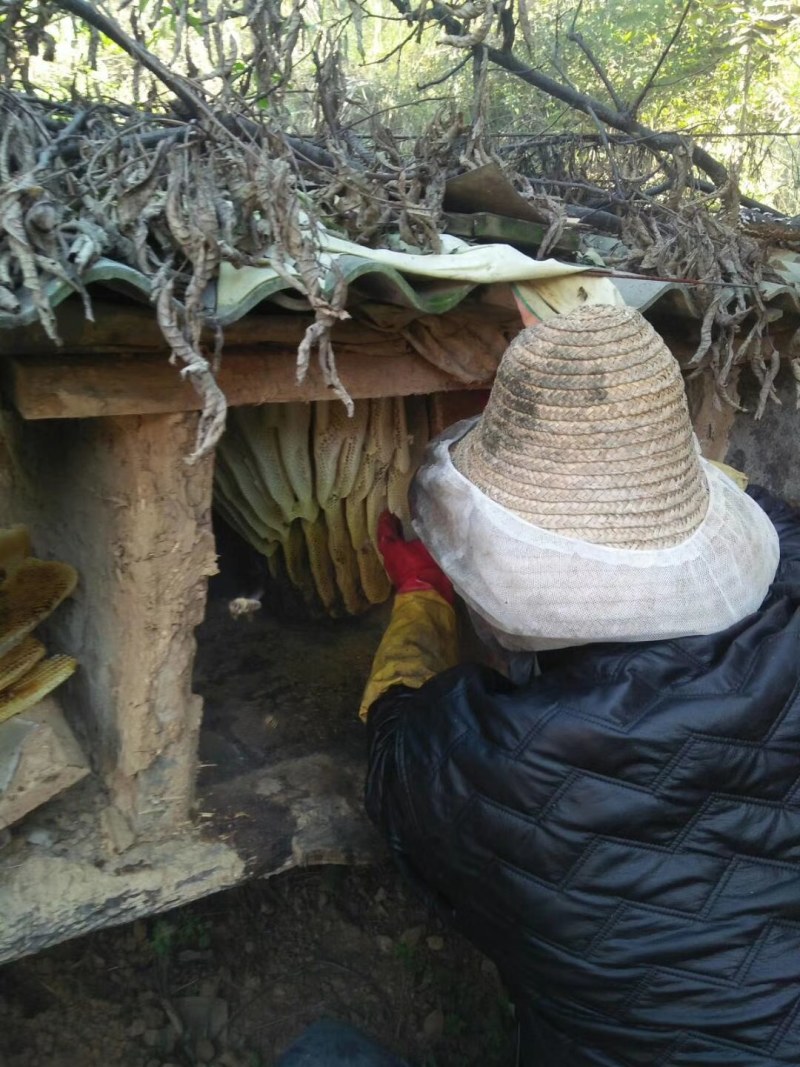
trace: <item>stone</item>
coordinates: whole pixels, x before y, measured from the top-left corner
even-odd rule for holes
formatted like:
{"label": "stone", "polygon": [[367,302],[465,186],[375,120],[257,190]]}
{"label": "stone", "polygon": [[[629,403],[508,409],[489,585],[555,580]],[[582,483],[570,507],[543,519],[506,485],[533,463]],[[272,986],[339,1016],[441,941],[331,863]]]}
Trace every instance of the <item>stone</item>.
{"label": "stone", "polygon": [[89,773],[89,766],[54,697],[49,696],[34,706],[0,724],[0,829],[4,829],[80,780]]}
{"label": "stone", "polygon": [[212,1035],[224,1044],[229,1012],[227,1001],[217,997],[201,995],[179,998],[172,1003],[186,1032],[198,1041]]}
{"label": "stone", "polygon": [[400,942],[412,949],[418,945],[424,932],[424,927],[420,926],[416,926],[406,929],[400,936]]}
{"label": "stone", "polygon": [[215,1057],[215,1048],[213,1042],[207,1038],[201,1038],[196,1042],[195,1049],[195,1054],[198,1061],[202,1063],[209,1063]]}
{"label": "stone", "polygon": [[439,935],[431,935],[426,940],[426,944],[431,951],[441,951],[444,947],[444,939]]}
{"label": "stone", "polygon": [[145,1024],[145,1028],[158,1028],[164,1025],[166,1021],[164,1011],[160,1008],[155,1006],[145,1007],[142,1011],[142,1019]]}
{"label": "stone", "polygon": [[444,1029],[444,1014],[438,1007],[428,1014],[423,1023],[423,1033],[426,1039],[430,1041],[436,1041],[442,1037]]}
{"label": "stone", "polygon": [[37,847],[46,848],[51,848],[55,843],[55,838],[51,831],[38,827],[31,830],[24,835],[27,842]]}
{"label": "stone", "polygon": [[161,1031],[158,1029],[146,1029],[143,1034],[143,1042],[146,1047],[153,1049],[158,1048],[161,1044]]}
{"label": "stone", "polygon": [[112,854],[119,854],[128,850],[135,842],[135,837],[129,821],[123,812],[113,805],[109,805],[102,813],[101,818],[102,830],[108,851]]}
{"label": "stone", "polygon": [[219,1067],[246,1067],[245,1059],[230,1050],[227,1050],[222,1053],[218,1059]]}

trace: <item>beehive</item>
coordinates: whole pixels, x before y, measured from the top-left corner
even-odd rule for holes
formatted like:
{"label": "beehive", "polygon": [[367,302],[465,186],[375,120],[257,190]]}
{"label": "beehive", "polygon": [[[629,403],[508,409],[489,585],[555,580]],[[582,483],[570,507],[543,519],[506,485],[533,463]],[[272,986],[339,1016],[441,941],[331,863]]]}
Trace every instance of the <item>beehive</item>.
{"label": "beehive", "polygon": [[[379,848],[361,813],[363,732],[346,707],[349,689],[337,693],[343,716],[327,728],[324,668],[333,657],[355,664],[346,685],[356,689],[368,658],[356,639],[361,626],[373,642],[381,636],[381,615],[357,614],[388,591],[374,553],[374,521],[385,500],[402,507],[403,486],[427,431],[431,434],[480,407],[480,397],[445,371],[420,357],[402,332],[344,323],[335,337],[339,374],[356,403],[357,419],[348,423],[314,368],[301,386],[295,379],[296,350],[308,321],[303,315],[253,314],[229,329],[219,379],[231,406],[230,437],[219,447],[216,477],[212,458],[186,466],[195,441],[199,403],[190,386],[175,374],[148,308],[96,303],[96,324],[87,323],[78,304],[59,308],[60,353],[33,326],[0,336],[6,410],[0,415],[0,513],[37,531],[37,553],[72,562],[82,578],[69,607],[47,624],[46,643],[80,660],[81,668],[62,688],[66,710],[92,760],[94,775],[25,822],[40,840],[60,841],[58,849],[30,846],[21,835],[12,854],[0,851],[0,893],[4,906],[0,961],[107,923],[125,921],[233,884],[253,873],[270,873],[298,863],[366,860]],[[208,628],[206,585],[217,566],[211,503],[323,617],[315,626],[228,622]],[[236,771],[235,758],[220,774],[218,741],[229,727],[224,706],[213,707],[228,675],[251,671],[252,697],[230,750],[263,748],[263,766]],[[700,438],[714,459],[723,456],[733,415],[714,406],[713,384],[695,380],[692,404]],[[485,374],[471,385],[485,389],[491,377],[491,353],[503,351],[505,327],[500,319],[494,345],[481,350]],[[202,702],[193,675],[221,729],[201,732]],[[324,447],[332,424],[344,426],[335,463]],[[277,668],[290,645],[299,672],[290,679]],[[262,714],[266,684],[270,702],[282,704],[283,723]],[[400,425],[400,397],[407,428],[388,437],[370,425]],[[357,467],[342,450],[345,441],[363,458]],[[278,453],[285,480],[263,458]],[[690,356],[692,344],[672,337],[673,348]],[[447,325],[453,336],[460,330],[458,311]],[[8,551],[11,570],[26,552]],[[204,646],[195,664],[197,626]],[[69,893],[51,894],[51,885],[69,886]],[[267,443],[252,451],[252,434]],[[205,778],[196,793],[198,762]],[[264,683],[262,659],[273,673]]]}
{"label": "beehive", "polygon": [[[401,334],[348,325],[337,353],[340,374],[356,403],[352,420],[313,367],[302,386],[295,375],[297,341],[305,327],[303,317],[271,314],[229,329],[220,380],[230,403],[228,431],[214,457],[187,466],[196,433],[198,398],[168,365],[162,341],[147,309],[95,308],[97,325],[87,325],[80,308],[66,303],[58,311],[65,352],[56,354],[35,328],[12,333],[13,358],[5,357],[5,391],[12,405],[0,422],[0,512],[37,530],[37,552],[70,560],[82,577],[68,611],[52,617],[46,643],[80,660],[81,668],[62,688],[65,709],[92,761],[94,774],[46,809],[26,817],[12,864],[0,850],[0,896],[18,903],[4,914],[0,959],[12,957],[109,921],[122,921],[236,883],[252,871],[276,871],[295,863],[366,860],[380,847],[362,812],[363,730],[355,716],[360,686],[383,623],[368,610],[390,594],[374,545],[375,523],[385,505],[402,512],[409,477],[442,406],[434,397],[468,398],[478,396],[417,354]],[[213,508],[263,555],[275,581],[292,588],[320,622],[285,627],[273,622],[203,624],[201,661],[195,664],[195,629],[206,615],[206,583],[217,567],[212,525]],[[202,698],[194,690],[194,675],[213,713],[222,674],[247,672],[252,660],[266,662],[270,675],[250,678],[254,692],[266,693],[282,714],[268,724],[259,697],[241,723],[245,745],[262,760],[242,766],[219,751],[229,740],[209,728],[201,734]],[[326,673],[334,662],[352,664],[332,697]],[[28,849],[28,832],[42,839],[72,842],[64,849]],[[55,899],[40,888],[56,881],[70,885],[70,894]],[[281,661],[289,647],[298,669],[290,679]],[[204,765],[200,796],[196,794],[198,762]]]}

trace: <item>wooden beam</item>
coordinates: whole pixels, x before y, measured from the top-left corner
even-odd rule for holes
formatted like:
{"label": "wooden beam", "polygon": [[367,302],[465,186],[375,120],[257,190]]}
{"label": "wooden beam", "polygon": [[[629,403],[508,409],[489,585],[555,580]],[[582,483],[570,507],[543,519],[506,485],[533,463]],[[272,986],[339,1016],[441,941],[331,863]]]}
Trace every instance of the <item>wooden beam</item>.
{"label": "wooden beam", "polygon": [[430,430],[431,436],[436,436],[446,428],[464,419],[479,415],[485,407],[488,397],[488,385],[486,391],[477,389],[453,391],[449,393],[439,393],[430,397],[428,407]]}
{"label": "wooden beam", "polygon": [[0,924],[0,964],[101,928],[131,922],[239,884],[255,874],[266,877],[303,865],[335,863],[362,864],[385,862],[387,855],[385,843],[365,815],[362,798],[365,763],[337,747],[321,752],[311,745],[305,754],[278,761],[272,766],[221,782],[203,798],[197,824],[185,823],[171,836],[158,835],[134,842],[121,840],[107,817],[106,797],[92,776],[26,817],[25,834],[0,854],[3,920]]}
{"label": "wooden beam", "polygon": [[[25,420],[85,418],[89,417],[161,414],[198,410],[202,403],[191,385],[180,377],[179,368],[169,364],[166,354],[145,354],[136,356],[56,355],[8,356],[1,363],[5,396]],[[264,343],[226,352],[217,379],[230,405],[334,399],[317,366],[313,363],[303,384],[296,383],[296,348]],[[487,386],[483,381],[467,386],[413,353],[406,341],[389,344],[383,338],[381,347],[369,355],[359,346],[339,345],[336,349],[337,368],[343,384],[353,398],[423,394]]]}
{"label": "wooden beam", "polygon": [[[149,305],[115,304],[97,300],[93,304],[94,321],[86,319],[82,304],[76,300],[67,300],[56,308],[57,329],[62,344],[58,350],[38,323],[7,330],[0,330],[0,355],[111,353],[137,355],[143,352],[170,352],[152,309]],[[306,329],[314,320],[314,315],[301,313],[261,313],[254,311],[242,319],[227,326],[224,331],[226,348],[265,341],[296,346],[302,341]],[[366,349],[383,340],[387,333],[355,319],[347,319],[333,324],[332,335],[335,343],[339,342],[362,345]],[[213,335],[209,330],[203,339],[213,345]]]}
{"label": "wooden beam", "polygon": [[[111,354],[138,356],[145,352],[169,354],[169,350],[152,309],[147,305],[115,304],[98,300],[93,301],[94,321],[87,321],[81,301],[69,299],[56,308],[57,327],[61,345],[57,348],[37,323],[0,332],[0,356],[52,355]],[[346,345],[358,349],[366,356],[382,348],[403,343],[403,326],[425,315],[412,309],[369,303],[353,309],[353,317],[335,322],[330,333],[335,347]],[[266,344],[297,348],[314,319],[313,314],[296,312],[267,312],[256,310],[224,328],[225,350]],[[498,331],[520,321],[508,287],[494,285],[441,317],[463,322],[465,318],[477,317],[484,323],[496,325]],[[203,334],[204,343],[213,348],[214,336],[210,330]],[[377,324],[369,315],[378,310]]]}

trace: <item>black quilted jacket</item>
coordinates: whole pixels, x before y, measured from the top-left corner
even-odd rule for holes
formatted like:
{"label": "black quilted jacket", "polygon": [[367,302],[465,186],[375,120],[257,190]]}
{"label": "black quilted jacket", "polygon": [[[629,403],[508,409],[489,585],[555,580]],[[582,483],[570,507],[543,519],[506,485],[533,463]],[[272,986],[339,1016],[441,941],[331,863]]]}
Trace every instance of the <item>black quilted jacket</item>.
{"label": "black quilted jacket", "polygon": [[454,923],[498,965],[522,1019],[523,1063],[543,1067],[706,1067],[759,1067],[800,1062],[800,516],[759,489],[752,493],[773,519],[781,539],[781,567],[761,610],[722,634],[638,645],[592,646],[542,656],[543,675],[519,689],[485,668],[459,666],[415,690],[397,687],[377,700],[369,716],[370,750],[366,805],[400,860],[450,914]]}

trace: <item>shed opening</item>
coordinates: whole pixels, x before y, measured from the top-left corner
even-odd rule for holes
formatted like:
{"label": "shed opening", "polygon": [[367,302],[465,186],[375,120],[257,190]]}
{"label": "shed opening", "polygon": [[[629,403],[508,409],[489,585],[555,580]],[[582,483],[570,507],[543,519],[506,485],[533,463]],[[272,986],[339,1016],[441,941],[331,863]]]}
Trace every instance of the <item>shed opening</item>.
{"label": "shed opening", "polygon": [[214,480],[214,518],[219,574],[211,580],[205,619],[199,628],[194,690],[203,697],[205,711],[200,735],[198,785],[201,808],[208,810],[220,831],[251,844],[259,853],[258,863],[274,870],[289,863],[358,862],[375,858],[381,848],[362,811],[365,735],[356,714],[373,657],[389,616],[391,590],[375,544],[378,517],[385,508],[401,516],[412,535],[407,499],[409,484],[429,439],[445,422],[480,410],[482,394],[468,393],[356,400],[352,418],[338,401],[264,405],[233,410],[218,449]]}

